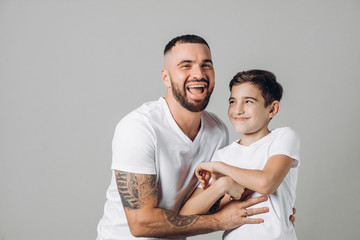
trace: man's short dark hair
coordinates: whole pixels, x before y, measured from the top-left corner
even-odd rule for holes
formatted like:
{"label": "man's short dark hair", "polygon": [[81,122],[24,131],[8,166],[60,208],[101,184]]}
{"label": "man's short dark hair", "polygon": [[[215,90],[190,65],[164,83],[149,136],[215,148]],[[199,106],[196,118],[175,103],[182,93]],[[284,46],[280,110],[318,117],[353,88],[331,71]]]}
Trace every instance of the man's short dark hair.
{"label": "man's short dark hair", "polygon": [[283,92],[282,86],[276,81],[276,77],[273,73],[268,71],[255,69],[255,70],[244,71],[236,74],[230,82],[229,87],[231,92],[232,87],[244,83],[249,83],[257,86],[260,90],[265,101],[265,106],[267,106],[276,100],[279,101],[281,100]]}
{"label": "man's short dark hair", "polygon": [[188,35],[184,35],[176,37],[169,42],[165,47],[164,51],[164,55],[169,51],[178,43],[197,43],[206,45],[210,50],[210,48],[208,44],[202,37],[196,35],[186,34]]}

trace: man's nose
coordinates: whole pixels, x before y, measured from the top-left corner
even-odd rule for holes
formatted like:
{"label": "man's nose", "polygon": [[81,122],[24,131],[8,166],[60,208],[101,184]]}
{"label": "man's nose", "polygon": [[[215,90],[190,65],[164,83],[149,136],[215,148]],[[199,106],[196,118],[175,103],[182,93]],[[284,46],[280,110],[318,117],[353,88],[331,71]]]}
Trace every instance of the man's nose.
{"label": "man's nose", "polygon": [[194,66],[192,70],[192,78],[199,80],[203,79],[204,77],[205,79],[205,75],[204,71],[201,66]]}

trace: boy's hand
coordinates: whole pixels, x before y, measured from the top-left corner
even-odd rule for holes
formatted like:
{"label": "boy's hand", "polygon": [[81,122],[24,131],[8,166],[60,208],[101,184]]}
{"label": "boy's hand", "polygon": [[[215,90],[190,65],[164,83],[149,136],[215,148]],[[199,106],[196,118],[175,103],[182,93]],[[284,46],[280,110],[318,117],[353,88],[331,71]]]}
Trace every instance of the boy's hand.
{"label": "boy's hand", "polygon": [[210,178],[212,178],[214,182],[224,175],[215,172],[213,167],[213,163],[215,162],[202,162],[200,163],[199,163],[195,171],[195,174],[201,184],[203,189],[205,189],[208,187]]}
{"label": "boy's hand", "polygon": [[254,192],[255,191],[245,188],[244,192],[241,197],[240,201],[244,201],[250,197],[248,196],[251,196]]}
{"label": "boy's hand", "polygon": [[209,181],[211,177],[213,182],[214,182],[222,177],[226,176],[216,171],[215,167],[219,162],[213,161],[215,162],[203,162],[199,163],[195,171],[195,174],[201,184],[203,189],[206,189],[209,185]]}
{"label": "boy's hand", "polygon": [[197,178],[201,184],[202,188],[205,189],[206,189],[207,186],[208,188],[208,184],[211,177],[211,173],[205,169],[207,164],[208,166],[209,162],[202,162],[200,163],[199,163],[195,171],[195,174]]}
{"label": "boy's hand", "polygon": [[196,169],[195,174],[199,181],[203,189],[206,189],[208,187],[209,181],[211,177],[211,173],[206,171],[197,171]]}

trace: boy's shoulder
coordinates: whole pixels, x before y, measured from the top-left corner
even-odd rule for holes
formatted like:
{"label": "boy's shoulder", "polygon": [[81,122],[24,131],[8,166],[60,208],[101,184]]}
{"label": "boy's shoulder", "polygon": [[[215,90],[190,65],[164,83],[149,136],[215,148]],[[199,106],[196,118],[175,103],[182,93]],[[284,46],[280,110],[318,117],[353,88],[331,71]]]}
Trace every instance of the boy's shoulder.
{"label": "boy's shoulder", "polygon": [[279,127],[281,128],[276,128],[271,131],[274,135],[292,134],[297,135],[297,134],[294,129],[293,129],[290,127]]}
{"label": "boy's shoulder", "polygon": [[278,127],[280,128],[276,128],[270,131],[274,134],[279,135],[280,135],[288,133],[291,134],[297,134],[293,128],[289,127]]}
{"label": "boy's shoulder", "polygon": [[292,128],[288,127],[280,127],[282,128],[277,128],[271,131],[272,138],[271,139],[271,144],[272,146],[276,145],[283,146],[299,146],[300,144],[300,137]]}

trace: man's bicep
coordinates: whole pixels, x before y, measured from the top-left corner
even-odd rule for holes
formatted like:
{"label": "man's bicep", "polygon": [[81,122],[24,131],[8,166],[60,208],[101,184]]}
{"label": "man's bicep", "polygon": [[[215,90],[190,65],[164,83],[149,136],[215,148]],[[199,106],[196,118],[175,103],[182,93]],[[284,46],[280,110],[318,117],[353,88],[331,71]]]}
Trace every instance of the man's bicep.
{"label": "man's bicep", "polygon": [[156,175],[131,173],[117,170],[115,170],[115,175],[117,186],[123,206],[125,210],[133,210],[142,209],[148,207],[156,207],[158,202],[158,190],[156,178]]}

